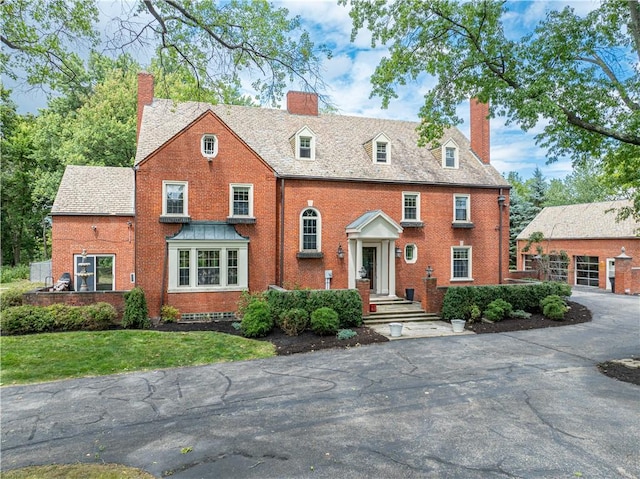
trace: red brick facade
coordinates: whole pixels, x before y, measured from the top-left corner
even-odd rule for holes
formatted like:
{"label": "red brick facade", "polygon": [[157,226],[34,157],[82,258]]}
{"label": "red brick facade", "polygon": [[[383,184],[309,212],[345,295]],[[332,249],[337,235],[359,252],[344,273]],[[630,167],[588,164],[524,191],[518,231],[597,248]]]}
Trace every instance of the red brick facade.
{"label": "red brick facade", "polygon": [[[621,254],[621,248],[625,247],[625,253],[632,259],[624,261],[625,267],[629,264],[629,273],[628,278],[620,282],[616,281],[616,293],[624,294],[625,290],[629,293],[634,294],[640,293],[640,247],[640,238],[622,238],[618,239],[558,239],[544,240],[541,245],[544,254],[564,252],[569,256],[568,277],[568,282],[571,286],[576,284],[576,257],[581,256],[598,257],[598,288],[603,289],[611,289],[608,284],[607,260],[613,260]],[[522,251],[528,242],[520,239],[517,243],[518,251],[518,270],[524,269],[524,258],[525,254],[538,254],[533,250],[528,253]],[[620,261],[615,264],[615,274],[617,279],[619,273],[618,269]],[[636,266],[636,269],[632,271],[631,265]]]}
{"label": "red brick facade", "polygon": [[[134,240],[135,230],[134,217],[124,216],[74,216],[56,215],[52,224],[52,240],[54,247],[52,251],[52,269],[54,276],[54,283],[65,271],[74,276],[74,255],[81,255],[84,249],[90,255],[114,255],[114,270],[115,276],[114,289],[118,291],[124,291],[132,289],[134,285],[131,280],[131,275],[135,272],[134,259]],[[74,288],[78,289],[77,281],[74,279]]]}

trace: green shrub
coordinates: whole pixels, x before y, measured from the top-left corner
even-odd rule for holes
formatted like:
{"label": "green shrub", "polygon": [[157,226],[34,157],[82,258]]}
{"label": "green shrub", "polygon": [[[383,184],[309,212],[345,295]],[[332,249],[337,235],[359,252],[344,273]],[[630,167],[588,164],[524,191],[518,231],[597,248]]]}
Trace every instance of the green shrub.
{"label": "green shrub", "polygon": [[12,307],[6,309],[0,313],[0,328],[3,334],[22,334],[37,333],[53,331],[55,326],[54,316],[48,308],[25,305]]}
{"label": "green shrub", "polygon": [[151,327],[151,322],[148,316],[148,310],[144,292],[141,287],[136,287],[129,292],[124,293],[124,298],[125,306],[121,326],[126,329],[147,329]]}
{"label": "green shrub", "polygon": [[45,308],[52,314],[54,322],[53,329],[60,331],[75,331],[83,329],[87,319],[86,308],[88,307],[73,306],[62,303],[56,303]]}
{"label": "green shrub", "polygon": [[522,310],[513,310],[509,316],[514,319],[529,319],[531,316],[533,314]]}
{"label": "green shrub", "polygon": [[265,300],[252,300],[246,307],[240,324],[243,335],[249,338],[254,338],[266,336],[273,328],[274,324],[268,304]]}
{"label": "green shrub", "polygon": [[118,315],[116,308],[111,304],[104,302],[99,302],[85,307],[87,320],[86,321],[83,329],[96,330],[105,330],[116,324]]}
{"label": "green shrub", "polygon": [[467,316],[466,314],[465,316],[466,318],[469,323],[473,323],[477,322],[481,319],[482,315],[482,312],[480,308],[475,304],[474,304],[470,306]]}
{"label": "green shrub", "polygon": [[307,327],[309,323],[309,315],[305,309],[299,308],[295,308],[282,313],[278,321],[278,326],[289,336],[297,336],[303,332]]}
{"label": "green shrub", "polygon": [[544,282],[531,284],[482,286],[454,286],[448,288],[443,301],[442,318],[446,320],[458,318],[469,318],[469,312],[473,305],[477,305],[481,311],[485,311],[489,303],[496,299],[502,299],[511,304],[513,308],[530,312],[538,312],[540,300],[551,294],[567,297],[571,296],[571,289],[568,284],[556,282]]}
{"label": "green shrub", "polygon": [[332,335],[337,333],[340,325],[339,318],[337,312],[331,308],[327,307],[323,307],[314,311],[311,315],[311,328],[313,332],[321,336],[326,335]]}
{"label": "green shrub", "polygon": [[30,269],[29,265],[22,264],[15,266],[11,267],[5,266],[0,267],[0,283],[9,283],[20,280],[28,280],[30,276]]}
{"label": "green shrub", "polygon": [[301,308],[306,310],[308,314],[323,307],[329,307],[338,313],[339,320],[341,329],[362,325],[362,300],[357,290],[304,290],[298,289],[293,291],[270,290],[264,295],[269,303],[274,321],[278,322],[282,313],[289,310]]}
{"label": "green shrub", "polygon": [[487,305],[487,307],[484,312],[484,316],[489,320],[494,322],[503,320],[505,317],[509,316],[513,309],[510,303],[507,302],[502,299],[496,299]]}
{"label": "green shrub", "polygon": [[172,306],[168,305],[162,305],[160,313],[161,320],[165,323],[173,323],[179,320],[181,315],[178,309]]}
{"label": "green shrub", "polygon": [[340,329],[337,334],[337,338],[340,340],[346,340],[354,337],[358,335],[357,334],[356,332],[350,329]]}
{"label": "green shrub", "polygon": [[236,317],[240,319],[242,318],[248,305],[252,302],[256,300],[265,300],[265,293],[263,292],[252,293],[247,290],[243,290],[237,302],[237,306]]}
{"label": "green shrub", "polygon": [[552,320],[557,321],[562,321],[565,315],[569,308],[564,301],[559,295],[550,295],[540,301],[540,307],[544,316]]}

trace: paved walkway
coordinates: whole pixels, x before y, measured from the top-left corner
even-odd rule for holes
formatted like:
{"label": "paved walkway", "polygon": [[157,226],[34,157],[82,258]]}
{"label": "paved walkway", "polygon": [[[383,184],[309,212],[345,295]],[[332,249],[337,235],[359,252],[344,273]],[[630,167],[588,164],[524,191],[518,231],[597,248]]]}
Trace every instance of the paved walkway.
{"label": "paved walkway", "polygon": [[573,326],[497,334],[434,337],[261,360],[107,376],[1,389],[2,470],[37,464],[88,462],[118,463],[144,469],[159,478],[461,478],[640,478],[640,387],[600,375],[595,365],[602,361],[640,356],[640,298],[577,290],[572,299],[592,309],[594,321]]}
{"label": "paved walkway", "polygon": [[420,338],[449,336],[454,335],[471,335],[476,334],[471,331],[465,331],[458,333],[454,332],[450,323],[443,321],[417,321],[415,322],[402,322],[401,336],[392,336],[389,324],[381,324],[369,325],[370,328],[387,337],[391,340]]}

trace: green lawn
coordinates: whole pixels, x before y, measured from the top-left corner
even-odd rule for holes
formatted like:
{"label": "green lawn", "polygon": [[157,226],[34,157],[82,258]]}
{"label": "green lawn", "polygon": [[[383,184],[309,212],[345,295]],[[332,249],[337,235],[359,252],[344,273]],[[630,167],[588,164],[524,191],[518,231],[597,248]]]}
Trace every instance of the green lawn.
{"label": "green lawn", "polygon": [[106,375],[141,370],[148,370],[270,357],[275,355],[274,346],[268,342],[251,340],[236,336],[212,332],[190,332],[186,333],[131,330],[115,330],[117,331],[52,333],[20,336],[0,336],[0,385],[20,384],[90,376]]}

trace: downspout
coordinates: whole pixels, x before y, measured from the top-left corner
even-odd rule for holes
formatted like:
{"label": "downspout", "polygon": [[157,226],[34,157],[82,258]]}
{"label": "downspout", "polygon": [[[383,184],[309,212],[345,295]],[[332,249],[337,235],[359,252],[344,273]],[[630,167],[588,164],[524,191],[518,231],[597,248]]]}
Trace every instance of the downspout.
{"label": "downspout", "polygon": [[281,200],[280,211],[281,216],[280,223],[280,242],[279,265],[279,276],[278,285],[283,288],[284,276],[284,249],[285,245],[284,242],[285,220],[285,214],[284,216],[285,208],[285,179],[281,178],[281,195],[280,202]]}
{"label": "downspout", "polygon": [[499,190],[498,202],[499,206],[499,239],[498,246],[499,252],[498,263],[499,269],[498,284],[503,284],[503,210],[505,203],[506,198],[503,194],[503,190],[501,187]]}

